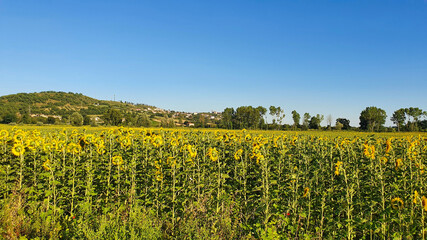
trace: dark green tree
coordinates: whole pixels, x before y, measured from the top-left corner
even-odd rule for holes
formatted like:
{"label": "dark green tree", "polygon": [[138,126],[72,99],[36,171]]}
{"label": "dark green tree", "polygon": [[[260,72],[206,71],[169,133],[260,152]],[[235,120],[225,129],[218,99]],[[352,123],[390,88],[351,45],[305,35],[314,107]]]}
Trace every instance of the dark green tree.
{"label": "dark green tree", "polygon": [[122,113],[117,109],[110,108],[103,117],[107,124],[117,126],[121,124],[122,122]]}
{"label": "dark green tree", "polygon": [[91,120],[90,116],[86,115],[84,115],[83,118],[83,125],[91,125]]}
{"label": "dark green tree", "polygon": [[315,116],[311,117],[310,121],[309,122],[309,128],[312,129],[320,129],[320,123],[323,121],[324,117],[323,115],[318,114]]}
{"label": "dark green tree", "polygon": [[423,113],[422,109],[416,107],[416,108],[411,107],[406,109],[405,109],[408,116],[412,117],[412,121],[408,124],[411,131],[417,131],[418,129],[418,123],[420,118],[423,114]]}
{"label": "dark green tree", "polygon": [[28,113],[24,113],[26,114],[23,114],[22,118],[22,122],[25,124],[30,124],[32,123],[31,118],[31,117]]}
{"label": "dark green tree", "polygon": [[387,117],[386,113],[383,109],[372,106],[371,106],[362,111],[359,118],[360,122],[360,128],[363,130],[373,131],[374,129],[378,131],[380,128],[385,122]]}
{"label": "dark green tree", "polygon": [[135,125],[135,126],[140,127],[150,127],[150,123],[151,123],[149,118],[146,113],[140,113],[142,114],[138,114],[136,118]]}
{"label": "dark green tree", "polygon": [[342,127],[340,127],[344,130],[349,130],[351,128],[350,125],[350,120],[349,120],[345,118],[338,118],[337,120],[336,118],[336,123],[338,123],[342,124]]}
{"label": "dark green tree", "polygon": [[47,124],[55,124],[56,120],[54,117],[50,116],[47,118]]}
{"label": "dark green tree", "polygon": [[16,122],[18,118],[17,118],[16,114],[12,113],[13,112],[9,112],[5,114],[4,114],[2,118],[2,123],[8,124],[14,122]]}
{"label": "dark green tree", "polygon": [[262,126],[265,125],[264,117],[267,112],[267,109],[265,107],[259,106],[255,109],[257,110],[259,115],[260,115],[259,124],[259,128],[262,129]]}
{"label": "dark green tree", "polygon": [[300,122],[300,114],[295,111],[297,110],[293,110],[292,113],[292,117],[294,122],[293,127],[295,131],[298,127]]}
{"label": "dark green tree", "polygon": [[235,112],[233,108],[226,108],[222,113],[222,120],[221,118],[222,123],[221,124],[223,128],[229,129],[233,129],[233,120],[235,117]]}
{"label": "dark green tree", "polygon": [[303,129],[306,130],[308,129],[310,120],[311,117],[309,113],[304,113],[303,118]]}
{"label": "dark green tree", "polygon": [[402,108],[397,110],[396,110],[393,114],[390,120],[396,125],[399,132],[402,125],[403,126],[406,120],[406,110]]}
{"label": "dark green tree", "polygon": [[70,121],[71,125],[75,126],[79,126],[83,125],[83,117],[80,113],[76,112],[74,112],[70,117]]}

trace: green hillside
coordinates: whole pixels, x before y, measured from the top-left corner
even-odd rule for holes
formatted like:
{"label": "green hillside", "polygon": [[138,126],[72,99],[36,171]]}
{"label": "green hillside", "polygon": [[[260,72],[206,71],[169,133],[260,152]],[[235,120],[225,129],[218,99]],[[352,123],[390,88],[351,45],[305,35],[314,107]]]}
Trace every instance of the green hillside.
{"label": "green hillside", "polygon": [[215,121],[219,120],[220,114],[205,113],[197,114],[163,110],[156,107],[143,104],[137,104],[128,102],[100,100],[89,97],[80,93],[64,92],[46,91],[37,93],[21,93],[3,96],[0,97],[0,123],[47,124],[73,124],[72,115],[78,113],[80,119],[84,119],[84,124],[97,124],[116,125],[139,126],[162,126],[166,127],[181,126],[185,123],[191,126],[192,122],[196,123],[199,122],[201,127],[216,126]]}
{"label": "green hillside", "polygon": [[75,112],[79,112],[82,116],[89,115],[103,115],[111,108],[117,109],[123,112],[136,112],[146,110],[149,106],[141,104],[125,103],[112,101],[98,100],[84,95],[80,93],[45,91],[47,92],[31,93],[21,93],[3,96],[0,97],[0,120],[4,123],[14,122],[22,120],[29,117],[34,118],[38,118],[41,116],[45,118],[50,116],[59,119],[67,118]]}

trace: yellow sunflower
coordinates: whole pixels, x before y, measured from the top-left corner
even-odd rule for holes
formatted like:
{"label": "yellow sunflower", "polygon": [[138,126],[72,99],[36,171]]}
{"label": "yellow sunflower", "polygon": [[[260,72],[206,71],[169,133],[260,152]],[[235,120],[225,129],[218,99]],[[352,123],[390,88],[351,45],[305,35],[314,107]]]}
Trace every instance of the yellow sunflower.
{"label": "yellow sunflower", "polygon": [[243,153],[243,149],[240,149],[236,151],[234,155],[235,160],[237,160],[241,159]]}
{"label": "yellow sunflower", "polygon": [[217,148],[209,148],[208,151],[208,155],[212,161],[217,161],[219,157],[219,152],[215,149]]}
{"label": "yellow sunflower", "polygon": [[304,190],[303,198],[304,197],[305,198],[309,193],[310,190],[307,186]]}
{"label": "yellow sunflower", "polygon": [[8,131],[3,129],[3,130],[0,131],[0,140],[4,140],[5,139],[9,136],[9,132]]}
{"label": "yellow sunflower", "polygon": [[12,154],[19,157],[19,156],[23,155],[25,151],[25,147],[20,143],[15,144],[12,148]]}
{"label": "yellow sunflower", "polygon": [[119,165],[123,164],[123,160],[122,156],[118,155],[116,157],[115,155],[112,159],[112,163],[115,165]]}
{"label": "yellow sunflower", "polygon": [[404,207],[404,203],[402,199],[398,197],[397,197],[393,199],[392,198],[391,205],[393,209],[402,209]]}

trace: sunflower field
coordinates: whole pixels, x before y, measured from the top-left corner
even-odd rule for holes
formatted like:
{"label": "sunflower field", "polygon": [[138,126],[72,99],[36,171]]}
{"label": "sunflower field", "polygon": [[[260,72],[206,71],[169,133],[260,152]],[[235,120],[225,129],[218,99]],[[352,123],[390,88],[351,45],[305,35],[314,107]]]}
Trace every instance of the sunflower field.
{"label": "sunflower field", "polygon": [[0,238],[9,239],[427,239],[426,217],[427,213],[427,136],[380,136],[368,135],[326,136],[292,132],[225,131],[125,128],[106,128],[98,130],[76,129],[26,129],[14,127],[0,129]]}

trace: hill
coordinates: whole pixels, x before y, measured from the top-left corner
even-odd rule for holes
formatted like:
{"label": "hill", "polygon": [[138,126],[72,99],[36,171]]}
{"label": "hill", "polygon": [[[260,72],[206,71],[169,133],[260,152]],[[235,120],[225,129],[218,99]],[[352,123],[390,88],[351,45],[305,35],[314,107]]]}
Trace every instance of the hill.
{"label": "hill", "polygon": [[[100,100],[86,96],[81,93],[46,91],[35,93],[21,93],[3,96],[0,97],[0,123],[51,123],[61,123],[66,124],[70,123],[70,118],[72,114],[76,112],[83,116],[87,125],[90,122],[97,124],[127,125],[134,126],[142,125],[147,126],[166,126],[183,125],[185,121],[188,125],[200,118],[202,124],[213,124],[214,120],[219,120],[220,113],[207,113],[201,114],[195,119],[196,113],[188,113],[165,110],[144,104],[137,104],[129,102]],[[111,121],[112,116],[116,118],[115,122]]]}

